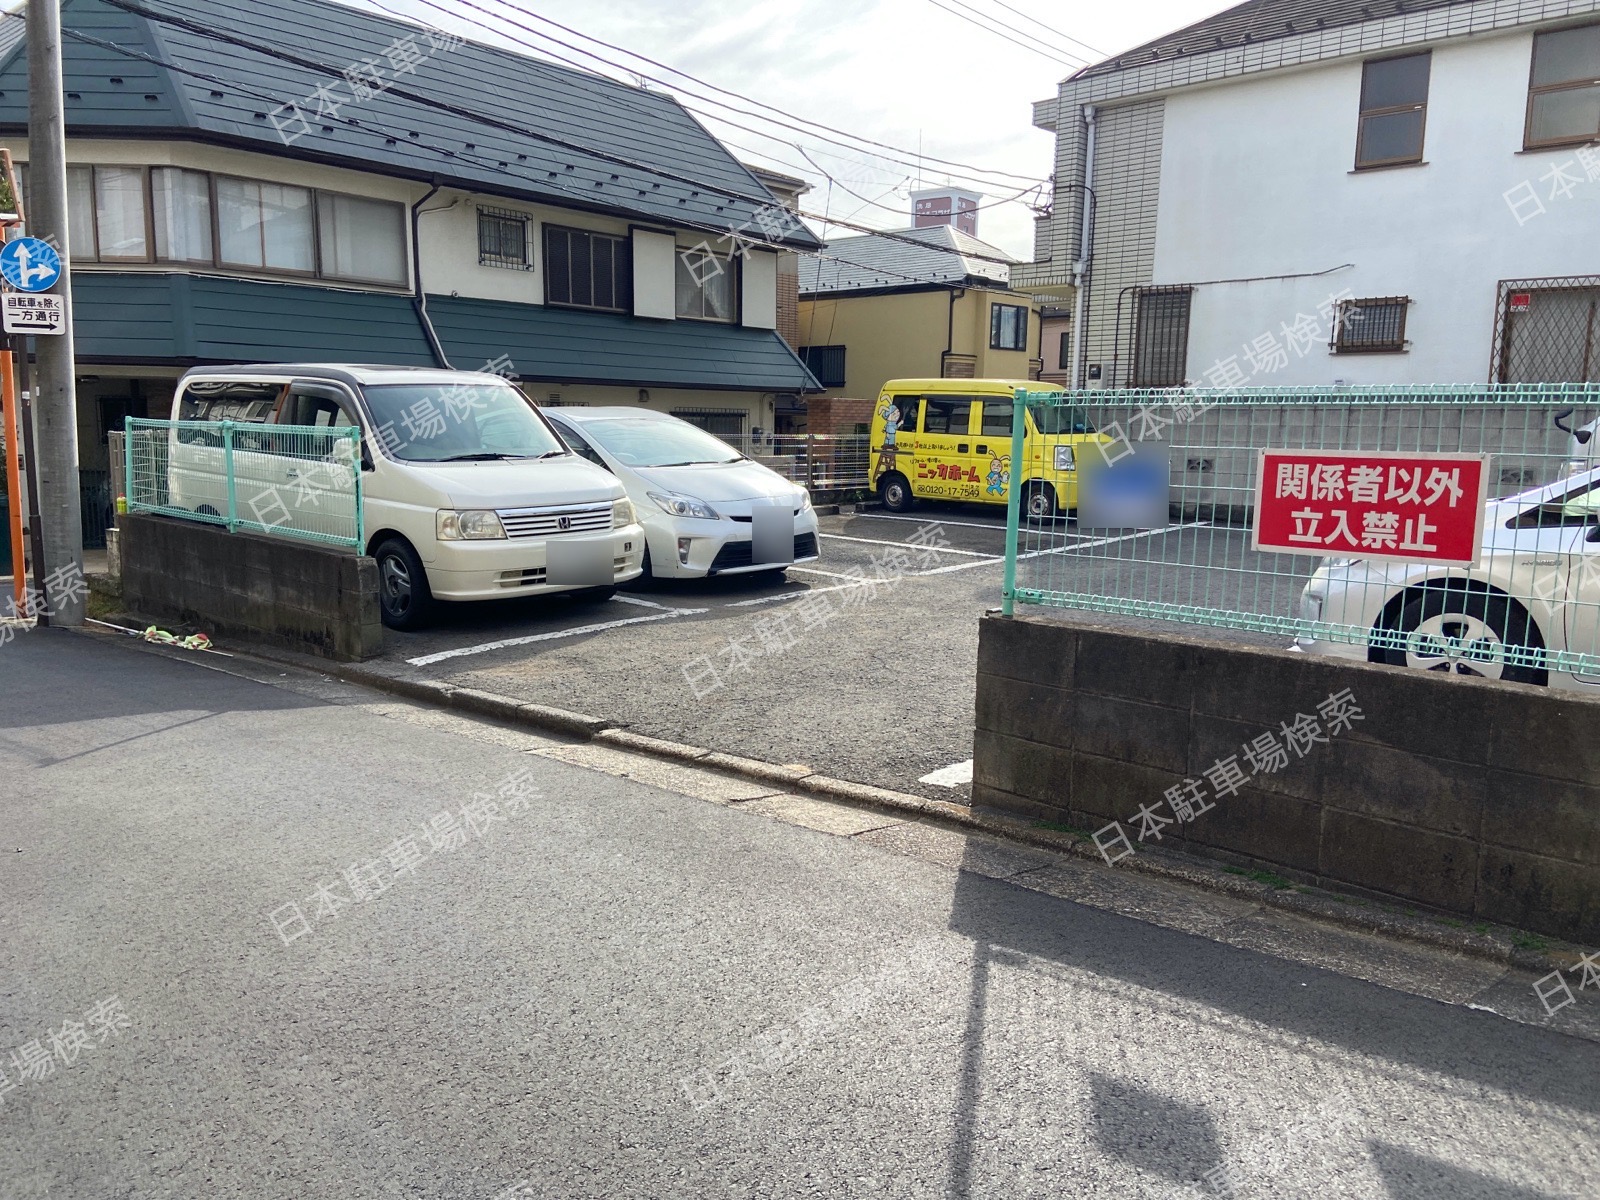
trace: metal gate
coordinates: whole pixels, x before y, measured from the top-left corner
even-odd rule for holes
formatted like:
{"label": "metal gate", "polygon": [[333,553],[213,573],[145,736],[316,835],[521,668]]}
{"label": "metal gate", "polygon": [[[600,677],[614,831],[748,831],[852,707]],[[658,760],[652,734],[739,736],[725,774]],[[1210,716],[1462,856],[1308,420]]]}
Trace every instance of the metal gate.
{"label": "metal gate", "polygon": [[1600,382],[1600,276],[1504,281],[1500,282],[1491,381],[1505,383]]}

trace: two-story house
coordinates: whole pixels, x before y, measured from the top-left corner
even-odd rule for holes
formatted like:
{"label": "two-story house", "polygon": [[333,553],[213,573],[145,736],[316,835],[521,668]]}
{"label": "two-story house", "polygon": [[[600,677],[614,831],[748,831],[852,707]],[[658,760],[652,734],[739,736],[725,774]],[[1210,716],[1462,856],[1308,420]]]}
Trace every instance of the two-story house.
{"label": "two-story house", "polygon": [[888,379],[912,377],[962,377],[1039,378],[1039,312],[1032,298],[1009,286],[1010,258],[1001,250],[960,229],[947,211],[943,222],[891,233],[831,239],[823,255],[802,259],[799,284],[802,355],[828,396],[873,399]]}
{"label": "two-story house", "polygon": [[[670,96],[321,0],[64,0],[63,56],[80,443],[87,480],[106,466],[106,433],[129,415],[166,416],[176,377],[189,365],[257,361],[335,361],[495,369],[514,378],[540,404],[635,404],[682,415],[724,435],[760,438],[774,427],[774,413],[816,384],[780,334],[780,261],[793,288],[793,255],[821,244],[767,189]],[[0,20],[0,141],[25,163],[27,107],[26,21],[10,13]]]}
{"label": "two-story house", "polygon": [[1056,133],[1055,193],[1050,213],[1037,227],[1035,261],[1012,272],[1013,285],[1044,295],[1076,284],[1071,378],[1091,386],[1239,386],[1600,380],[1600,5],[1592,0],[1253,0],[1075,74],[1035,108],[1035,124]]}

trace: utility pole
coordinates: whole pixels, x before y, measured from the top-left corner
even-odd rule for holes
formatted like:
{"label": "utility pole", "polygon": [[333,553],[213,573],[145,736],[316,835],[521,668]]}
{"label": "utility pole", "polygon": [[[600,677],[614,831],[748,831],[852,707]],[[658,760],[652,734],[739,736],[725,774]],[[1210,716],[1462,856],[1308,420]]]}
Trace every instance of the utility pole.
{"label": "utility pole", "polygon": [[60,0],[27,0],[26,29],[29,77],[29,234],[55,243],[63,264],[58,288],[66,308],[64,334],[37,338],[33,401],[37,432],[37,459],[34,465],[42,510],[33,517],[42,524],[45,562],[39,564],[36,578],[47,593],[51,624],[81,626],[85,618],[83,556],[70,276]]}

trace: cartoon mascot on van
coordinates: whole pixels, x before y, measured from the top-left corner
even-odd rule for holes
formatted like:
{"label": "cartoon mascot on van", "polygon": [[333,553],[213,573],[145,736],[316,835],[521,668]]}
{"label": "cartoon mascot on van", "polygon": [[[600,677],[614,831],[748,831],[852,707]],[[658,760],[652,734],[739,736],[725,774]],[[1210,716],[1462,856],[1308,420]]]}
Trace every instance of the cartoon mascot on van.
{"label": "cartoon mascot on van", "polygon": [[986,480],[986,493],[1001,496],[1005,495],[1009,484],[1010,470],[1010,455],[1002,457],[998,456],[992,457]]}
{"label": "cartoon mascot on van", "polygon": [[897,448],[896,444],[898,429],[904,417],[896,399],[891,396],[877,409],[877,415],[884,419],[883,443],[881,448],[878,469],[879,474],[896,469]]}

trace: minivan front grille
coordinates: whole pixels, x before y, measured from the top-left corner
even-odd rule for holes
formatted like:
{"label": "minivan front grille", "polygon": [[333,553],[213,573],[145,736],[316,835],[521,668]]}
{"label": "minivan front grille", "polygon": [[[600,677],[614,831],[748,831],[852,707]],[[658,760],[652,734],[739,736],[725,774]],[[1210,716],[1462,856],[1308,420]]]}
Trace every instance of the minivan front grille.
{"label": "minivan front grille", "polygon": [[603,504],[578,508],[549,508],[503,509],[497,511],[509,538],[549,537],[572,533],[606,531],[611,528],[612,504],[608,502]]}

